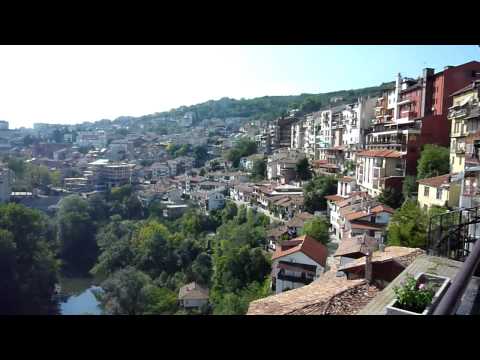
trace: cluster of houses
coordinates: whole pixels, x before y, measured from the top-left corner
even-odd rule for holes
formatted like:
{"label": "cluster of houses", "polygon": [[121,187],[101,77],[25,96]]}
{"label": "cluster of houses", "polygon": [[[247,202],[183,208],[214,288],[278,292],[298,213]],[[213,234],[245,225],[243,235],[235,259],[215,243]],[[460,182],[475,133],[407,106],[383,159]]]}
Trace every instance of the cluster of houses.
{"label": "cluster of houses", "polygon": [[[391,246],[385,247],[383,234],[395,210],[377,201],[382,190],[390,188],[401,191],[406,176],[415,176],[422,146],[428,143],[450,148],[450,173],[417,181],[417,200],[420,207],[427,210],[434,206],[447,207],[451,209],[478,206],[480,201],[479,193],[480,177],[480,62],[473,61],[459,66],[448,66],[436,73],[431,69],[424,69],[422,75],[416,79],[402,77],[399,73],[393,85],[385,88],[379,98],[362,98],[353,104],[333,106],[299,118],[290,115],[289,121],[278,121],[265,128],[258,140],[267,152],[277,149],[290,140],[289,151],[300,152],[309,159],[316,174],[335,175],[338,180],[337,194],[327,196],[327,216],[330,224],[331,240],[338,243],[338,247],[332,255],[327,248],[308,236],[299,236],[287,223],[302,222],[293,216],[287,222],[270,230],[268,235],[272,245],[272,287],[277,294],[251,303],[248,314],[281,314],[309,313],[330,313],[327,305],[351,291],[349,299],[355,302],[349,309],[360,309],[380,290],[386,287],[418,256],[422,255],[422,250]],[[239,196],[246,193],[247,187],[238,188]],[[275,172],[276,180],[288,183],[284,175],[281,181]],[[328,261],[329,254],[333,257],[332,261]]]}

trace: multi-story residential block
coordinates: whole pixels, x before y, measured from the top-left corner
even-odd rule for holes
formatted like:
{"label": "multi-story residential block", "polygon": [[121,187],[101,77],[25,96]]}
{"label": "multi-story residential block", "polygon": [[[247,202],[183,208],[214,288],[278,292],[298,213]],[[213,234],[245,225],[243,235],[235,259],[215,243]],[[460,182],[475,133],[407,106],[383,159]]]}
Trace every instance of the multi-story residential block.
{"label": "multi-story residential block", "polygon": [[150,167],[152,174],[152,179],[157,180],[160,178],[162,178],[170,176],[170,168],[167,163],[157,163],[159,162],[152,164]]}
{"label": "multi-story residential block", "polygon": [[446,174],[440,176],[418,180],[418,202],[421,208],[427,210],[434,206],[444,207],[442,206],[451,207],[457,207],[459,204],[460,192],[461,188],[459,182],[451,182],[452,174]]}
{"label": "multi-story residential block", "polygon": [[401,152],[405,155],[406,163],[406,174],[415,175],[421,148],[423,144],[435,144],[448,147],[450,142],[449,136],[450,128],[447,117],[447,112],[452,103],[452,94],[466,86],[480,76],[480,63],[475,61],[457,66],[448,66],[438,73],[434,73],[434,69],[426,68],[418,79],[403,78],[398,74],[395,87],[395,95],[389,95],[395,106],[392,114],[385,103],[385,95],[381,101],[382,107],[378,108],[380,115],[384,112],[384,116],[376,117],[366,140],[366,148],[371,149],[389,149]]}
{"label": "multi-story residential block", "polygon": [[406,170],[404,154],[398,151],[392,150],[365,150],[357,154],[356,181],[360,189],[367,192],[371,196],[377,196],[381,193],[383,189],[391,187],[401,189]]}
{"label": "multi-story residential block", "polygon": [[9,129],[9,125],[8,121],[0,120],[0,130],[7,130]]}
{"label": "multi-story residential block", "polygon": [[106,147],[107,143],[107,137],[105,131],[101,130],[97,131],[79,131],[76,140],[76,144],[79,146],[93,146],[97,148],[102,148]]}
{"label": "multi-story residential block", "polygon": [[477,124],[475,120],[478,116],[478,112],[474,111],[476,104],[478,109],[480,86],[480,80],[476,80],[464,88],[461,89],[452,94],[453,100],[452,108],[450,108],[448,117],[451,122],[450,147],[450,166],[451,172],[456,173],[464,171],[465,164],[466,139],[470,132],[473,134],[478,131]]}

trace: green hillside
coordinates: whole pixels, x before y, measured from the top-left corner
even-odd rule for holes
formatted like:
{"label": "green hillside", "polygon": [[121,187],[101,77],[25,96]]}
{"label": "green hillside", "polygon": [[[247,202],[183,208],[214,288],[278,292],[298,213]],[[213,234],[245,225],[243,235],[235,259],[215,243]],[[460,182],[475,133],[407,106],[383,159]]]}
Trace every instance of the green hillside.
{"label": "green hillside", "polygon": [[312,112],[331,105],[331,99],[335,97],[339,97],[343,99],[335,103],[335,105],[354,102],[358,97],[365,96],[378,96],[384,88],[391,87],[393,83],[384,83],[378,86],[348,90],[342,90],[333,92],[316,94],[305,94],[285,96],[267,96],[250,99],[239,99],[224,98],[217,100],[212,100],[199,104],[188,106],[183,106],[179,108],[164,112],[143,116],[139,118],[123,117],[114,121],[124,123],[127,121],[131,121],[130,125],[138,125],[144,123],[151,123],[166,117],[171,117],[178,118],[188,112],[193,112],[195,115],[195,122],[211,118],[220,118],[237,117],[248,118],[252,120],[258,120],[269,121],[283,114],[290,109],[300,109],[301,114]]}

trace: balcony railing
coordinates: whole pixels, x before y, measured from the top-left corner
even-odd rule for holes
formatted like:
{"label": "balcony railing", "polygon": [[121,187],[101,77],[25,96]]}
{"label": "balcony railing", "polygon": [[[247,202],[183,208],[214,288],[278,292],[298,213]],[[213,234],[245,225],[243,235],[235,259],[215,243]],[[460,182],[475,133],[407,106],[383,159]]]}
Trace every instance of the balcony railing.
{"label": "balcony railing", "polygon": [[440,301],[433,314],[434,315],[451,315],[455,314],[459,306],[463,296],[472,278],[477,270],[480,263],[480,241],[476,241],[471,252],[453,280],[449,288]]}
{"label": "balcony railing", "polygon": [[294,276],[282,274],[280,272],[277,276],[278,279],[281,280],[294,282],[298,283],[302,283],[306,285],[310,284],[314,279],[305,277]]}

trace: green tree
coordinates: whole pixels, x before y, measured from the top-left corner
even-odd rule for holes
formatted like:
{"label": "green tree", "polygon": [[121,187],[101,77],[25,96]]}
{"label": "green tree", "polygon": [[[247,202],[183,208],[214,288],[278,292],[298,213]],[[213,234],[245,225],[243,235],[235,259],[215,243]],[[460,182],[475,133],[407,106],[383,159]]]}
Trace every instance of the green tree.
{"label": "green tree", "polygon": [[403,183],[402,188],[402,192],[404,199],[412,199],[417,193],[418,186],[416,182],[416,177],[414,176],[406,176]]}
{"label": "green tree", "polygon": [[427,237],[428,217],[419,207],[414,201],[408,200],[393,214],[387,229],[387,239],[389,245],[402,246],[415,248],[416,247],[424,248],[426,244]]}
{"label": "green tree", "polygon": [[199,174],[199,176],[205,176],[206,172],[204,168],[201,168]]}
{"label": "green tree", "polygon": [[17,204],[0,205],[0,289],[0,314],[52,314],[55,310],[55,304],[52,299],[59,269],[59,263],[55,256],[57,247],[51,236],[50,225],[47,218],[39,212]]}
{"label": "green tree", "polygon": [[327,245],[330,241],[328,229],[329,229],[329,225],[326,220],[321,218],[317,217],[306,222],[305,222],[302,233],[312,237],[322,244]]}
{"label": "green tree", "polygon": [[72,195],[62,199],[59,208],[57,215],[58,231],[58,238],[61,245],[60,255],[63,262],[63,270],[70,274],[87,274],[94,264],[97,257],[98,250],[95,238],[95,234],[96,230],[94,222],[90,215],[88,202],[77,195]]}
{"label": "green tree", "polygon": [[266,278],[263,282],[253,282],[249,284],[243,289],[236,293],[225,293],[215,305],[214,311],[214,315],[243,315],[247,313],[250,302],[271,295],[270,284],[270,279]]}
{"label": "green tree", "polygon": [[299,160],[296,164],[296,172],[299,179],[304,181],[305,180],[309,180],[312,176],[312,171],[311,171],[309,162],[307,158],[304,158]]}
{"label": "green tree", "polygon": [[138,270],[131,266],[129,266],[124,269],[119,270],[101,284],[102,291],[96,293],[96,297],[98,298],[105,313],[109,315],[140,315],[146,312],[152,305],[150,301],[154,295],[151,290],[152,280],[148,275]]}
{"label": "green tree", "polygon": [[336,194],[337,190],[337,180],[332,176],[316,176],[304,186],[304,202],[305,210],[311,213],[318,211],[326,210],[327,205],[326,200],[324,197],[328,195]]}
{"label": "green tree", "polygon": [[384,188],[378,197],[378,201],[382,203],[395,209],[400,207],[401,206],[403,201],[403,197],[402,192],[401,192],[395,188]]}
{"label": "green tree", "polygon": [[266,166],[266,161],[263,159],[255,159],[253,163],[252,173],[252,177],[256,179],[265,179],[267,167]]}
{"label": "green tree", "polygon": [[443,175],[448,173],[450,164],[449,155],[449,150],[448,148],[430,144],[426,144],[421,154],[420,158],[418,162],[417,171],[417,175],[418,179],[422,179]]}
{"label": "green tree", "polygon": [[197,166],[203,166],[205,162],[208,158],[208,149],[207,145],[198,145],[200,146],[195,146],[193,149],[193,156],[195,159]]}

